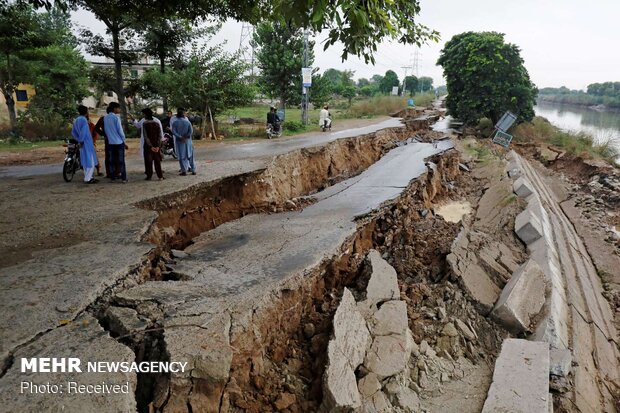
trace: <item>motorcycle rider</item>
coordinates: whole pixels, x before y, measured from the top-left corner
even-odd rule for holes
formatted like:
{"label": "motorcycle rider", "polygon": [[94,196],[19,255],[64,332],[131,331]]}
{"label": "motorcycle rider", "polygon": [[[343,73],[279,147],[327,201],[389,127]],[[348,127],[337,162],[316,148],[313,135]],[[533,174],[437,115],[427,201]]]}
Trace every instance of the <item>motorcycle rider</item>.
{"label": "motorcycle rider", "polygon": [[319,126],[324,130],[331,129],[331,114],[330,114],[328,105],[325,105],[321,111],[320,112]]}
{"label": "motorcycle rider", "polygon": [[279,131],[279,124],[280,120],[278,115],[274,106],[271,106],[269,111],[267,115],[267,126],[271,125],[272,129],[275,133]]}

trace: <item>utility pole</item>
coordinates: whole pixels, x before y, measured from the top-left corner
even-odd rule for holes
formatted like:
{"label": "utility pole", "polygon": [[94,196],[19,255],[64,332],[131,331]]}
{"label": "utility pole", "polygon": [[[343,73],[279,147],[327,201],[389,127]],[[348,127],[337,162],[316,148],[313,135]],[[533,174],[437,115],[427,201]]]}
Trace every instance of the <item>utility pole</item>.
{"label": "utility pole", "polygon": [[[309,98],[310,88],[302,85],[302,123],[306,126],[308,123],[308,112]],[[308,53],[309,33],[308,29],[304,29],[304,42],[303,67],[306,68],[308,67]]]}
{"label": "utility pole", "polygon": [[404,74],[403,83],[403,88],[401,96],[406,96],[406,90],[407,83],[406,85],[407,77],[407,72],[409,68],[409,66],[400,67],[405,70]]}

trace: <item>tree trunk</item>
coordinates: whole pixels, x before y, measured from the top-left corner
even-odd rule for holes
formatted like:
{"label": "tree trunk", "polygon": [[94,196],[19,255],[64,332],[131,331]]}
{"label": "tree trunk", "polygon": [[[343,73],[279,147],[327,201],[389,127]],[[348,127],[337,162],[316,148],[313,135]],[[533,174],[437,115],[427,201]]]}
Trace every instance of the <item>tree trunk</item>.
{"label": "tree trunk", "polygon": [[119,38],[120,30],[116,24],[110,28],[113,40],[113,51],[115,70],[116,91],[119,103],[121,107],[122,115],[122,121],[124,129],[127,130],[128,126],[127,119],[127,108],[125,98],[122,71],[122,63],[120,53],[120,43]]}
{"label": "tree trunk", "polygon": [[6,89],[2,91],[5,98],[6,105],[8,110],[10,122],[11,132],[15,133],[17,129],[17,120],[15,106],[15,101],[13,97],[14,90],[13,79],[11,64],[10,54],[6,54],[7,68],[7,78]]}
{"label": "tree trunk", "polygon": [[[163,75],[165,72],[165,55],[164,53],[160,51],[160,71]],[[164,114],[168,111],[168,100],[167,96],[162,96],[162,103]]]}

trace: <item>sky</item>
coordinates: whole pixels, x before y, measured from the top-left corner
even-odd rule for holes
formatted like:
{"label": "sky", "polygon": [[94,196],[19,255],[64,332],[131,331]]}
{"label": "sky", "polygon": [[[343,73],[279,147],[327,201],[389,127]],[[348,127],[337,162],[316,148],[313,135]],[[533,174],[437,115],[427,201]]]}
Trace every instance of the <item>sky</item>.
{"label": "sky", "polygon": [[[566,86],[572,89],[584,89],[590,83],[609,81],[620,81],[620,54],[616,50],[620,34],[620,0],[592,0],[588,3],[581,0],[526,0],[499,2],[495,0],[421,0],[421,13],[416,21],[440,32],[441,38],[439,42],[425,45],[418,49],[419,57],[418,76],[432,76],[435,86],[445,84],[441,67],[435,65],[444,44],[454,35],[468,31],[498,31],[506,34],[506,41],[518,45],[522,51],[522,57],[533,81],[539,88]],[[376,74],[384,74],[387,69],[395,70],[401,79],[405,73],[405,66],[412,67],[416,47],[395,42],[384,42],[378,48],[375,66],[367,65],[362,60],[352,57],[343,63],[340,58],[341,48],[337,44],[324,51],[322,43],[326,35],[318,34],[315,39],[315,67],[319,67],[321,72],[329,68],[354,70],[354,78],[369,78]],[[239,47],[242,24],[234,21],[226,21],[212,42],[220,44],[225,42],[225,49],[234,53]],[[105,32],[103,24],[84,11],[74,12],[73,19],[76,24],[89,27],[96,32]]]}

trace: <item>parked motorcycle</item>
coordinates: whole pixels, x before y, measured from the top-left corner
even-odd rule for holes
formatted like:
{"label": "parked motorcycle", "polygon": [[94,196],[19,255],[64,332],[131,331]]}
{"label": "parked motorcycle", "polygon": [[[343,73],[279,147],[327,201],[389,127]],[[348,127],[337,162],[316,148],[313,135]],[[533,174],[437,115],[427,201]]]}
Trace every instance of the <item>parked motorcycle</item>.
{"label": "parked motorcycle", "polygon": [[63,177],[66,182],[71,182],[76,172],[82,168],[80,160],[80,156],[79,145],[76,139],[67,139],[65,144],[62,146],[66,147],[64,164],[63,165]]}
{"label": "parked motorcycle", "polygon": [[171,156],[175,159],[177,159],[177,156],[174,143],[174,139],[171,133],[165,133],[162,142],[162,155]]}
{"label": "parked motorcycle", "polygon": [[281,137],[282,133],[282,122],[278,122],[275,124],[275,128],[272,124],[267,124],[266,131],[268,138],[268,139],[277,138]]}

